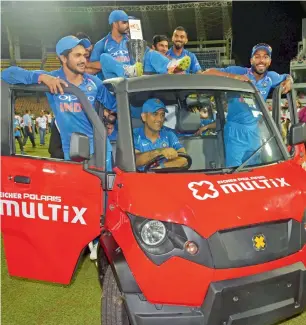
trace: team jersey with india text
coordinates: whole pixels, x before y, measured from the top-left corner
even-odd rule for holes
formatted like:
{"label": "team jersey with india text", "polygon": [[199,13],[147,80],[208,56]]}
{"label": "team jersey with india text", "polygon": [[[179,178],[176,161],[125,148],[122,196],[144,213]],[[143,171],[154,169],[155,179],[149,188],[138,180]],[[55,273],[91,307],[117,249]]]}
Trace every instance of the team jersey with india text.
{"label": "team jersey with india text", "polygon": [[220,68],[216,70],[233,74],[243,75],[247,75],[252,82],[255,86],[260,92],[265,101],[266,100],[271,89],[276,87],[282,82],[290,75],[286,74],[281,74],[281,75],[273,71],[267,71],[262,79],[256,81],[256,79],[253,73],[253,69],[251,68],[242,67],[238,66],[230,66],[226,68]]}
{"label": "team jersey with india text", "polygon": [[[72,132],[79,132],[87,135],[90,140],[90,153],[94,153],[93,132],[93,128],[84,111],[77,97],[71,94],[65,93],[63,95],[59,94],[52,94],[48,92],[46,94],[50,106],[55,116],[60,132],[65,160],[69,160],[70,140]],[[83,76],[83,82],[78,86],[82,91],[92,105],[93,109],[96,99],[100,102],[107,108],[111,110],[116,109],[116,101],[114,96],[108,91],[99,78],[85,73]],[[48,72],[40,70],[32,71],[28,71],[14,66],[2,71],[1,79],[10,84],[34,84],[38,83],[38,79],[41,74],[47,74],[67,81],[66,77],[62,68],[54,71]],[[108,162],[111,163],[111,157]]]}

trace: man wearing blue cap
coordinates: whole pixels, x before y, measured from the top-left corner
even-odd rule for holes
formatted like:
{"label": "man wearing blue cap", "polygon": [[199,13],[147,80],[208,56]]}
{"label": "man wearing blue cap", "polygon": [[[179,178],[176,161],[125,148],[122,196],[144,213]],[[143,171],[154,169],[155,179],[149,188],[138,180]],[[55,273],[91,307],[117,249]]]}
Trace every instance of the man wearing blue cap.
{"label": "man wearing blue cap", "polygon": [[109,23],[112,29],[110,33],[102,39],[96,43],[91,54],[90,61],[87,66],[90,70],[95,69],[101,79],[103,79],[103,75],[100,73],[102,65],[100,59],[101,54],[108,54],[113,57],[116,61],[121,62],[124,66],[127,76],[138,76],[142,75],[142,64],[136,63],[135,65],[131,65],[131,61],[129,56],[128,49],[126,44],[129,39],[127,35],[129,30],[129,21],[128,23],[129,16],[122,10],[113,10],[109,16]]}
{"label": "man wearing blue cap", "polygon": [[144,123],[143,127],[134,130],[134,144],[136,156],[136,165],[140,170],[151,160],[158,156],[162,155],[166,158],[160,162],[158,168],[177,167],[181,167],[185,166],[187,162],[185,158],[178,157],[178,153],[187,153],[176,136],[173,132],[163,128],[163,126],[165,119],[165,113],[168,111],[164,103],[160,100],[156,98],[153,98],[148,100],[143,104],[141,117]]}
{"label": "man wearing blue cap", "polygon": [[[93,132],[93,127],[85,114],[79,101],[74,95],[64,93],[64,89],[68,86],[68,82],[76,86],[82,90],[94,108],[95,100],[101,102],[103,106],[111,110],[116,109],[116,101],[103,84],[99,78],[85,73],[86,57],[86,53],[85,49],[91,44],[87,39],[79,39],[74,36],[66,36],[58,41],[56,45],[56,52],[61,62],[62,66],[59,70],[48,72],[40,70],[34,71],[28,71],[14,66],[10,67],[2,72],[2,79],[10,84],[38,84],[43,83],[51,90],[46,95],[55,116],[56,121],[59,128],[65,160],[69,160],[70,140],[72,132],[78,132],[86,134],[89,138],[90,142],[90,153],[94,153]],[[107,169],[111,171],[111,146],[108,142],[107,165]]]}
{"label": "man wearing blue cap", "polygon": [[286,93],[290,91],[292,86],[293,81],[291,76],[287,74],[280,75],[273,71],[267,71],[271,63],[272,48],[267,44],[263,43],[259,43],[252,48],[250,63],[251,63],[251,68],[242,67],[238,66],[230,66],[226,68],[216,69],[209,69],[202,73],[205,74],[210,74],[228,77],[244,81],[251,81],[261,93],[262,97],[266,100],[271,89],[276,87],[281,84],[283,88],[283,93]]}

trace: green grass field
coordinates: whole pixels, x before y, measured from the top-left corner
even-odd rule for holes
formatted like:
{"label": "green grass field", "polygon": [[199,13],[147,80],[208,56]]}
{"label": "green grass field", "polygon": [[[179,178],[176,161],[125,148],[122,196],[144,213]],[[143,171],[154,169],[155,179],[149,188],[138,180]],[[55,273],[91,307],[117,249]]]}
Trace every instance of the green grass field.
{"label": "green grass field", "polygon": [[[73,282],[68,286],[63,286],[10,277],[7,270],[4,251],[2,242],[1,249],[1,292],[2,296],[1,311],[1,321],[2,325],[100,325],[100,303],[101,291],[97,277],[97,271],[95,265],[91,262],[87,256],[81,264]],[[33,149],[31,147],[29,140],[25,149],[28,154],[48,157],[47,146]],[[303,314],[280,324],[282,325],[306,325],[306,313]]]}

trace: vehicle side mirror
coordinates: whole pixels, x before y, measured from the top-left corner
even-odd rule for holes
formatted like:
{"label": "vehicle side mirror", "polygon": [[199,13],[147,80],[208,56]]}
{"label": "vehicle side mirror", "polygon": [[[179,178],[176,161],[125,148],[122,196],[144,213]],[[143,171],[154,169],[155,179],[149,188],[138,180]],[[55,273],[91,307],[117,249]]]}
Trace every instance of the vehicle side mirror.
{"label": "vehicle side mirror", "polygon": [[73,161],[77,162],[81,162],[85,160],[89,160],[90,158],[90,147],[89,138],[85,135],[81,133],[75,132],[76,133],[72,133],[70,141],[70,159]]}
{"label": "vehicle side mirror", "polygon": [[295,145],[299,144],[304,143],[306,142],[306,123],[298,123],[291,126],[289,134],[289,140],[288,138],[289,143],[288,144],[292,146]]}

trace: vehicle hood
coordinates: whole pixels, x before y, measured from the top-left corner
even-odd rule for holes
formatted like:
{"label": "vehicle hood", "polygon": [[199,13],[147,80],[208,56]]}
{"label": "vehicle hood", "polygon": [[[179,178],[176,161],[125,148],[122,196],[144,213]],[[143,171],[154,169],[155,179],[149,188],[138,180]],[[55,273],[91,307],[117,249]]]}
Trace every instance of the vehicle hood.
{"label": "vehicle hood", "polygon": [[245,226],[247,225],[286,219],[294,219],[301,222],[306,205],[306,172],[292,161],[288,161],[278,164],[257,168],[251,171],[222,175],[207,175],[203,173],[157,174],[151,173],[147,174],[141,173],[120,173],[116,181],[117,201],[121,210],[142,217],[183,224],[193,229],[206,238],[219,230]]}

